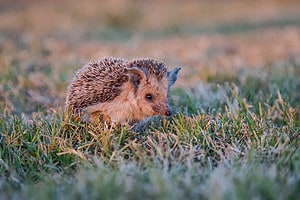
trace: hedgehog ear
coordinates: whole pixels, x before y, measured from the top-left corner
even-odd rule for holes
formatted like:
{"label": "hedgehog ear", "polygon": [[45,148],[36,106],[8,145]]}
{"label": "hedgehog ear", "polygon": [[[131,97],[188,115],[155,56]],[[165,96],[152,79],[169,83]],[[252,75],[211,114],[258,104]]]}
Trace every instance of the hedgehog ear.
{"label": "hedgehog ear", "polygon": [[181,67],[176,67],[178,68],[175,68],[171,71],[169,71],[168,70],[167,75],[169,82],[170,86],[171,86],[176,82],[178,73],[181,69]]}
{"label": "hedgehog ear", "polygon": [[139,68],[135,67],[130,67],[132,68],[125,68],[125,73],[127,73],[129,77],[129,79],[134,89],[137,89],[141,82],[141,81],[145,81],[146,82],[148,78],[147,73],[143,70]]}

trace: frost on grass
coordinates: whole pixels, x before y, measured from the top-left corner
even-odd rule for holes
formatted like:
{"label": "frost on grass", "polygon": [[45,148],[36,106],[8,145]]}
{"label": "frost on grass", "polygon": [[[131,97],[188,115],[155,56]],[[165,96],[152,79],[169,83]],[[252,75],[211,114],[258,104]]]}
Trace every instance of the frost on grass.
{"label": "frost on grass", "polygon": [[[179,102],[179,103],[183,108],[182,112],[188,115],[194,112],[197,114],[204,113],[208,113],[218,111],[218,106],[223,107],[226,105],[228,110],[235,115],[239,109],[238,100],[238,95],[239,90],[237,86],[233,84],[228,83],[223,85],[210,83],[198,83],[193,87],[184,91],[179,89],[174,92],[180,94],[179,96],[175,97],[175,101]],[[184,94],[185,98],[182,98],[183,96]],[[188,102],[182,102],[186,100]]]}

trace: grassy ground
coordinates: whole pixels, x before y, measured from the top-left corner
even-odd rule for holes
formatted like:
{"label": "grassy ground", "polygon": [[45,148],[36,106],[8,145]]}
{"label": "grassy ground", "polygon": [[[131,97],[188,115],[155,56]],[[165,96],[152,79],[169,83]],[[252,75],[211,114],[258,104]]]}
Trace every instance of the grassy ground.
{"label": "grassy ground", "polygon": [[[240,1],[209,2],[188,1],[184,3],[131,1],[118,1],[75,3],[69,1],[21,2],[17,4],[0,2],[0,199],[287,199],[300,199],[300,193],[300,77],[300,16],[298,12],[300,5],[297,1],[267,1],[247,3]],[[178,81],[172,91],[172,104],[176,114],[171,118],[159,119],[142,132],[134,133],[124,127],[109,128],[104,125],[96,126],[78,124],[64,120],[63,108],[66,86],[75,70],[89,60],[107,56],[123,57],[130,59],[136,57],[149,57],[165,61],[171,68],[178,65],[182,66]]]}

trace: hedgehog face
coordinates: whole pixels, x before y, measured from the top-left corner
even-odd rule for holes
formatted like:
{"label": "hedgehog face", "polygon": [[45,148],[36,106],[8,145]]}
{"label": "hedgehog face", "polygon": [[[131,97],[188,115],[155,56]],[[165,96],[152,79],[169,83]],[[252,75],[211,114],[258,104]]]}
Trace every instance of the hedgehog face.
{"label": "hedgehog face", "polygon": [[135,94],[136,100],[137,111],[138,115],[136,115],[136,119],[142,119],[148,116],[160,115],[161,116],[168,116],[172,115],[169,100],[169,93],[170,87],[176,82],[178,72],[181,68],[177,68],[170,72],[166,72],[163,77],[159,79],[155,76],[143,70],[136,68],[132,68],[130,71],[130,81]]}
{"label": "hedgehog face", "polygon": [[172,114],[171,111],[169,104],[169,83],[167,77],[163,77],[159,82],[155,77],[150,77],[148,81],[149,82],[142,82],[136,94],[137,105],[138,107],[145,116],[161,115],[162,116],[169,116]]}

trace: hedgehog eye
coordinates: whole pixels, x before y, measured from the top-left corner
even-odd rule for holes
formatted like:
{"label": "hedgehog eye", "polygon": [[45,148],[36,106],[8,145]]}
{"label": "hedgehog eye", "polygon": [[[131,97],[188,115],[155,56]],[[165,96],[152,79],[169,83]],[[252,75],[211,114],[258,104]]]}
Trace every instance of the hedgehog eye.
{"label": "hedgehog eye", "polygon": [[146,96],[145,96],[147,100],[151,101],[152,99],[153,101],[153,97],[152,94],[148,94],[150,93],[146,94]]}

